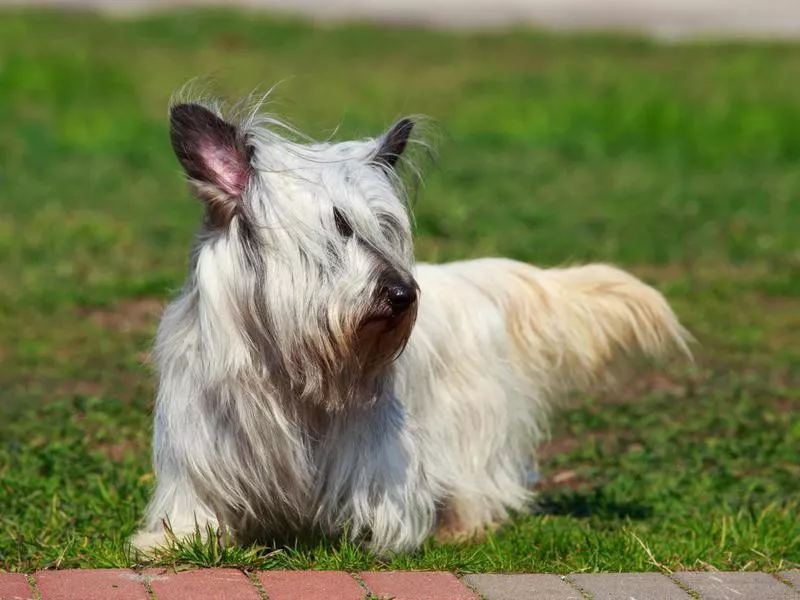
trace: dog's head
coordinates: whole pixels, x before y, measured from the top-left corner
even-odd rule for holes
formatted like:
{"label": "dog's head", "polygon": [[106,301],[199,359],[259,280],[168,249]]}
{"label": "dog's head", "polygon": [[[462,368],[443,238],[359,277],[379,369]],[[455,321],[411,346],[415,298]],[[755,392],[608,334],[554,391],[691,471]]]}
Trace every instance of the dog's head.
{"label": "dog's head", "polygon": [[[375,394],[383,371],[403,350],[415,322],[419,293],[412,271],[413,262],[411,232],[403,191],[395,170],[413,127],[413,121],[403,118],[379,138],[337,143],[300,143],[277,134],[276,124],[263,118],[225,119],[216,111],[195,103],[174,104],[170,112],[172,145],[197,197],[205,204],[205,218],[194,257],[192,277],[197,290],[201,327],[218,330],[206,336],[209,344],[224,343],[230,352],[242,354],[239,363],[249,361],[296,398],[312,400],[330,409],[338,409]],[[238,336],[239,347],[230,339],[225,336]]]}

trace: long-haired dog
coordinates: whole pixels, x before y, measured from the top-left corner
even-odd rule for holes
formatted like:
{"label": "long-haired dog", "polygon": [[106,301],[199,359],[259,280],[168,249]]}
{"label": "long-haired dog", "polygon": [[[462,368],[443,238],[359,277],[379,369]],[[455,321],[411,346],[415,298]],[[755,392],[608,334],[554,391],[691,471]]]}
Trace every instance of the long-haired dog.
{"label": "long-haired dog", "polygon": [[414,124],[403,118],[377,139],[317,144],[292,136],[268,117],[230,118],[201,103],[178,103],[170,111],[172,146],[206,212],[191,257],[188,279],[180,296],[165,309],[154,348],[159,376],[153,446],[156,486],[143,529],[133,539],[134,546],[144,551],[200,530],[228,530],[239,542],[283,540],[309,530],[348,535],[380,553],[414,549],[435,531],[449,538],[478,534],[525,506],[529,498],[528,475],[536,466],[535,449],[545,432],[549,406],[570,391],[590,390],[621,378],[643,359],[660,360],[687,353],[687,335],[661,294],[624,271],[603,264],[545,270],[508,259],[492,258],[439,265],[415,264],[405,194],[396,170]]}

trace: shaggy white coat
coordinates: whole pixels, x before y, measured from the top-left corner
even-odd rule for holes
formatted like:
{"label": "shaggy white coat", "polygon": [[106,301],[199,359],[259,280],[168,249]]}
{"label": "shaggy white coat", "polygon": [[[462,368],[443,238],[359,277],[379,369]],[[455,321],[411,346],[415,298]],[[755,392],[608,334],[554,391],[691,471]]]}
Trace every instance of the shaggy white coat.
{"label": "shaggy white coat", "polygon": [[[414,549],[436,530],[452,537],[477,533],[525,507],[531,495],[525,481],[536,466],[535,448],[545,435],[549,408],[568,392],[592,390],[620,379],[641,363],[687,354],[686,334],[662,295],[627,273],[605,264],[545,270],[511,260],[494,258],[439,265],[414,264],[409,216],[391,153],[401,154],[410,126],[371,140],[326,144],[291,142],[272,121],[254,118],[226,121],[217,112],[194,105],[177,105],[172,112],[173,142],[198,197],[207,205],[207,217],[197,237],[185,289],[163,314],[155,349],[159,378],[153,445],[156,485],[143,528],[132,541],[141,551],[166,544],[165,521],[179,538],[207,525],[226,528],[240,541],[286,542],[317,527],[334,536],[344,532],[380,553]],[[381,282],[389,277],[417,284],[418,304],[401,319],[385,319]]]}

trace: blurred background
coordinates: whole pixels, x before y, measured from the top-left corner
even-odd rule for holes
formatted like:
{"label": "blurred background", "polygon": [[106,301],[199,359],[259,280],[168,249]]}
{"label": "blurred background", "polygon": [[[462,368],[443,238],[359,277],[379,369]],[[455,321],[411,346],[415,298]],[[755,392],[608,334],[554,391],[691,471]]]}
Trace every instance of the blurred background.
{"label": "blurred background", "polygon": [[[781,569],[800,562],[800,168],[800,1],[502,0],[479,2],[400,0],[246,0],[224,3],[154,0],[0,1],[0,564],[3,569],[131,564],[123,543],[140,518],[152,481],[148,450],[154,380],[147,358],[160,311],[182,283],[200,207],[191,199],[169,145],[166,115],[170,94],[196,76],[228,100],[278,85],[267,108],[315,138],[375,136],[402,114],[430,115],[441,132],[438,156],[415,203],[417,256],[433,261],[502,254],[546,266],[592,260],[618,263],[662,289],[699,342],[696,367],[646,373],[617,394],[574,399],[554,417],[553,440],[542,450],[541,512],[520,516],[497,537],[477,547],[441,547],[431,542],[420,555],[395,558],[391,566],[474,570],[644,570],[661,568]],[[282,566],[368,568],[376,560],[332,541],[270,557]],[[164,560],[210,564],[246,562],[197,552]]]}

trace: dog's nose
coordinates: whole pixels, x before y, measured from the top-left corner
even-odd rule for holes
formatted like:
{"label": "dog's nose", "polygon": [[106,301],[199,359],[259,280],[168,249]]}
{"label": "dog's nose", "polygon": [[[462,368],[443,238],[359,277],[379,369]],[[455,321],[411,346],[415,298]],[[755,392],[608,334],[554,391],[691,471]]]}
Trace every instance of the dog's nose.
{"label": "dog's nose", "polygon": [[402,285],[396,285],[388,288],[387,295],[390,306],[395,314],[400,314],[406,311],[416,300],[417,295],[415,287],[413,287]]}

